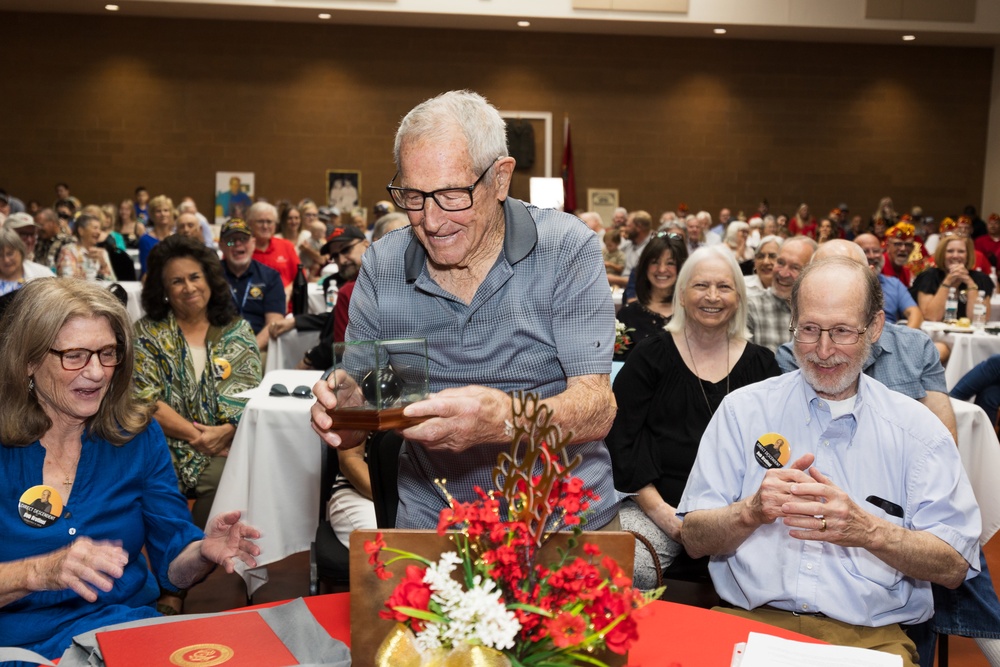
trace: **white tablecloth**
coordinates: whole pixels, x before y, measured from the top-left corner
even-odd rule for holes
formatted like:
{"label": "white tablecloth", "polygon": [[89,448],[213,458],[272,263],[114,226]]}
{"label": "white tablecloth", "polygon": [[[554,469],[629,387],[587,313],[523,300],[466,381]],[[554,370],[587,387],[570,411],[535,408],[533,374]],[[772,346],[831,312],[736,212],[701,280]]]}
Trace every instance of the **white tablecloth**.
{"label": "white tablecloth", "polygon": [[983,528],[980,544],[985,544],[1000,528],[1000,485],[997,481],[1000,477],[1000,445],[990,420],[983,410],[974,404],[951,398],[952,406],[956,416],[958,436],[958,446],[963,463],[981,509]]}
{"label": "white tablecloth", "polygon": [[261,531],[259,567],[241,572],[250,595],[267,581],[267,565],[295,553],[308,550],[315,535],[319,515],[321,447],[326,446],[311,429],[309,411],[315,399],[267,396],[275,383],[284,384],[290,393],[300,384],[311,388],[321,375],[320,371],[281,370],[267,373],[260,387],[244,394],[251,396],[236,432],[210,515],[237,509],[243,511],[243,518]]}
{"label": "white tablecloth", "polygon": [[[936,322],[925,322],[922,328],[936,341],[944,341],[952,349],[945,371],[946,386],[950,391],[961,378],[975,366],[995,354],[1000,354],[1000,336],[987,333],[953,327],[948,327]],[[988,327],[1000,326],[1000,323],[990,323]]]}
{"label": "white tablecloth", "polygon": [[303,332],[293,329],[275,339],[271,339],[268,344],[265,368],[265,373],[285,369],[294,369],[306,351],[318,344],[321,331],[309,331]]}

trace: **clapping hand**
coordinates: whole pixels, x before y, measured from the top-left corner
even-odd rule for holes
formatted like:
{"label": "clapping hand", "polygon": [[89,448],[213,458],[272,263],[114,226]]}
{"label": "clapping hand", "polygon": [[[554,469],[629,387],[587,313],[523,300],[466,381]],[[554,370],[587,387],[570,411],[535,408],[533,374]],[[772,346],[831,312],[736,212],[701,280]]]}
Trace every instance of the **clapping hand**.
{"label": "clapping hand", "polygon": [[260,549],[252,540],[261,538],[259,530],[240,521],[241,512],[237,509],[229,512],[220,514],[210,519],[206,527],[205,536],[200,545],[200,556],[207,561],[222,565],[228,573],[234,573],[236,559],[243,561],[250,569],[257,566],[256,556],[260,554]]}
{"label": "clapping hand", "polygon": [[122,576],[129,559],[128,554],[122,547],[120,542],[96,541],[81,536],[68,546],[61,549],[38,561],[32,569],[32,575],[29,581],[29,588],[33,590],[60,590],[71,589],[88,602],[96,602],[98,595],[94,589],[105,592],[111,592],[114,581]]}

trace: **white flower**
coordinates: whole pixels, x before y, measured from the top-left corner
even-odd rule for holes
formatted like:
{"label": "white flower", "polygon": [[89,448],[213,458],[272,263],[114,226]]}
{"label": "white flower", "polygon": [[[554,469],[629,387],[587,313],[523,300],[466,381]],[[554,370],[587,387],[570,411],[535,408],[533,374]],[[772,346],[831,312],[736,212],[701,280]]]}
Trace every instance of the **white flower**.
{"label": "white flower", "polygon": [[473,580],[473,587],[467,591],[450,576],[462,561],[455,552],[446,552],[436,564],[429,565],[423,580],[431,587],[433,601],[441,607],[441,613],[449,622],[440,624],[427,623],[424,630],[417,634],[418,645],[425,650],[441,647],[451,647],[464,643],[480,644],[500,650],[512,648],[521,626],[513,612],[507,610],[494,581],[477,576]]}

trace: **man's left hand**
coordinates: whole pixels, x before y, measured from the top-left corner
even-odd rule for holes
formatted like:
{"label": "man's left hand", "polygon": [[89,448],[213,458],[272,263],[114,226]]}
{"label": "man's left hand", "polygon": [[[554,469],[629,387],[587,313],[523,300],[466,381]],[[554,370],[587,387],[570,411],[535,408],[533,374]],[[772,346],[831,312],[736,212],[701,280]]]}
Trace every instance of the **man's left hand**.
{"label": "man's left hand", "polygon": [[824,541],[846,547],[865,547],[870,543],[872,534],[877,528],[871,514],[864,511],[840,488],[813,466],[807,472],[816,482],[794,484],[790,490],[794,496],[813,496],[815,501],[787,502],[782,508],[786,515],[783,520],[785,525],[798,529],[789,531],[790,536],[799,539]]}
{"label": "man's left hand", "polygon": [[401,431],[403,437],[430,450],[462,451],[474,445],[486,442],[502,442],[507,438],[503,431],[504,418],[512,413],[510,399],[503,391],[481,386],[468,386],[459,388],[449,388],[433,394],[427,399],[412,404],[403,409],[406,417],[430,416],[426,421]]}

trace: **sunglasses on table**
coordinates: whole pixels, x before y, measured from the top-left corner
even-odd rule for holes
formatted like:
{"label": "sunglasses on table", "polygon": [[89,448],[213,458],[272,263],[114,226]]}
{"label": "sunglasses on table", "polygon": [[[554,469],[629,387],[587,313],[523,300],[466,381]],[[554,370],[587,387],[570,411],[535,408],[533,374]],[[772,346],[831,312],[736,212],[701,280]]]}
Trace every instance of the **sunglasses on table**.
{"label": "sunglasses on table", "polygon": [[290,396],[298,398],[309,399],[313,398],[311,391],[308,387],[304,386],[295,387],[290,394],[286,386],[282,384],[273,384],[269,392],[269,396],[276,397],[286,397]]}

